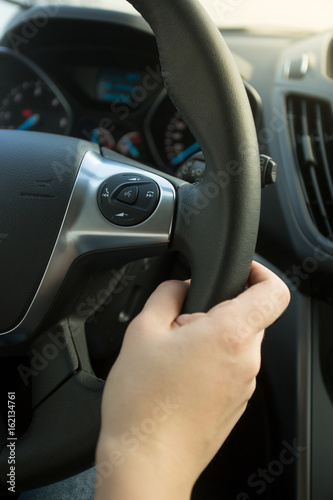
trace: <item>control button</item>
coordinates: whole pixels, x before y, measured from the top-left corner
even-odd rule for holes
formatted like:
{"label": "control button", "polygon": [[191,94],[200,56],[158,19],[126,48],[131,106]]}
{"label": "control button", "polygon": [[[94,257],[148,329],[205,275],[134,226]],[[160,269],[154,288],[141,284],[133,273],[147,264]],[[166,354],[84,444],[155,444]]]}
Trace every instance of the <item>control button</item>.
{"label": "control button", "polygon": [[138,208],[151,212],[156,208],[159,197],[159,191],[157,185],[153,182],[148,183],[139,185],[139,192],[136,204],[134,205]]}
{"label": "control button", "polygon": [[115,216],[113,217],[118,218],[126,218],[130,215],[124,212],[121,213],[115,214]]}
{"label": "control button", "polygon": [[262,188],[275,183],[277,178],[277,164],[269,157],[265,155],[261,154],[260,157],[261,179],[261,184]]}
{"label": "control button", "polygon": [[204,156],[201,151],[188,158],[179,168],[176,175],[179,178],[191,183],[199,182],[203,177],[205,170],[206,165]]}
{"label": "control button", "polygon": [[146,178],[144,177],[137,176],[130,174],[124,174],[123,177],[126,178],[127,181],[134,182],[139,182],[144,180]]}
{"label": "control button", "polygon": [[138,187],[133,185],[134,186],[129,186],[125,188],[118,194],[117,199],[119,201],[132,205],[136,202],[138,194]]}
{"label": "control button", "polygon": [[101,193],[101,197],[102,201],[107,201],[109,199],[110,195],[110,191],[108,185],[104,185],[102,190]]}
{"label": "control button", "polygon": [[110,221],[118,225],[125,225],[123,226],[131,225],[136,222],[136,214],[135,212],[131,210],[126,210],[128,211],[120,211],[116,213],[110,217]]}

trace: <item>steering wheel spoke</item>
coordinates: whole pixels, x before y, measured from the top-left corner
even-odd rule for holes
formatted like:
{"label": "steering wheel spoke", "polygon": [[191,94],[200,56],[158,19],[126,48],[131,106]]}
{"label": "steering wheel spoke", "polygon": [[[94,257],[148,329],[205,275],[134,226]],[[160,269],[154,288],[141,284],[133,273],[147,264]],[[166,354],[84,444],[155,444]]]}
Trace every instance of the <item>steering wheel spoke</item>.
{"label": "steering wheel spoke", "polygon": [[172,184],[161,176],[133,166],[104,158],[93,152],[88,152],[82,162],[64,224],[66,233],[66,239],[71,241],[78,255],[89,252],[112,249],[127,249],[154,245],[167,244],[170,239],[175,201],[175,190]]}
{"label": "steering wheel spoke", "polygon": [[25,316],[18,325],[6,332],[0,338],[0,343],[12,343],[29,337],[39,325],[45,312],[50,307],[73,263],[82,256],[95,253],[97,259],[101,253],[109,253],[111,266],[114,261],[129,261],[148,256],[156,255],[166,250],[170,241],[175,205],[176,190],[169,181],[156,173],[103,157],[95,151],[87,151],[84,155],[78,172],[61,227],[40,285]]}

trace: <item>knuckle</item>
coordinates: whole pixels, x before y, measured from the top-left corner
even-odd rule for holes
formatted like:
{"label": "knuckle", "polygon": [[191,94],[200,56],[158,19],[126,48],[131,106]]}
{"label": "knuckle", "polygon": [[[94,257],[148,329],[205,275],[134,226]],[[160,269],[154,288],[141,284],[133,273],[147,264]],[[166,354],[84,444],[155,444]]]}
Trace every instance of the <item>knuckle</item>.
{"label": "knuckle", "polygon": [[260,370],[261,362],[261,357],[260,352],[256,352],[251,353],[247,353],[246,356],[241,359],[239,363],[241,373],[244,383],[251,384],[255,383],[256,378]]}
{"label": "knuckle", "polygon": [[233,357],[238,358],[243,352],[246,341],[242,335],[241,335],[236,331],[234,331],[225,336],[225,343],[228,349],[228,351]]}
{"label": "knuckle", "polygon": [[253,357],[249,360],[248,369],[247,367],[249,378],[254,379],[256,378],[260,370],[261,364],[261,357],[259,353],[258,355],[252,356]]}
{"label": "knuckle", "polygon": [[288,287],[283,281],[278,278],[277,279],[277,284],[274,290],[273,298],[279,312],[283,312],[288,306],[290,302],[291,294],[290,296],[290,291]]}
{"label": "knuckle", "polygon": [[281,291],[282,295],[282,299],[284,307],[285,308],[287,308],[290,302],[291,296],[290,291],[286,284],[283,281],[282,284],[282,289]]}
{"label": "knuckle", "polygon": [[256,389],[257,384],[256,379],[255,377],[249,385],[248,388],[248,400],[250,400],[254,393]]}

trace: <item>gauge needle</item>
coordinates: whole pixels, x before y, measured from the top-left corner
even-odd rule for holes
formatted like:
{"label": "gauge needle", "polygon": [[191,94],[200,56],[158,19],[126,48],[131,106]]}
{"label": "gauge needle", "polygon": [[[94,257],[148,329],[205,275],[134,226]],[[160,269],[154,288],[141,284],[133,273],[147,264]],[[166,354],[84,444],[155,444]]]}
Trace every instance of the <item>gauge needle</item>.
{"label": "gauge needle", "polygon": [[193,154],[200,150],[200,147],[198,143],[196,142],[193,144],[185,150],[175,157],[173,159],[170,163],[174,166],[176,166],[192,154]]}
{"label": "gauge needle", "polygon": [[40,119],[40,114],[36,113],[30,117],[25,121],[18,127],[17,126],[17,130],[28,130],[30,129],[38,123]]}
{"label": "gauge needle", "polygon": [[133,143],[131,141],[129,138],[125,138],[124,137],[123,142],[128,149],[130,153],[133,158],[139,158],[140,154],[140,153]]}
{"label": "gauge needle", "polygon": [[98,144],[99,142],[99,134],[98,129],[94,129],[92,132],[91,138],[91,142],[96,143]]}

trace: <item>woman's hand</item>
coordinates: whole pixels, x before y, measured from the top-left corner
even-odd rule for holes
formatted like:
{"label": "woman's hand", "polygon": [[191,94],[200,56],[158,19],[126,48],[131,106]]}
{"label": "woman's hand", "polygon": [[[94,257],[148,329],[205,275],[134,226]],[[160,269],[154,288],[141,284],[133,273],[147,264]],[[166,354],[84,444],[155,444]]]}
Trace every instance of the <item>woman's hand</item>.
{"label": "woman's hand", "polygon": [[286,285],[276,276],[258,263],[253,263],[248,282],[248,289],[235,299],[219,304],[207,313],[180,315],[190,283],[173,281],[162,283],[148,300],[143,310],[128,327],[120,354],[109,375],[105,388],[102,407],[102,427],[96,454],[97,475],[96,484],[96,499],[124,500],[177,498],[188,499],[195,481],[216,453],[244,411],[254,391],[256,378],[260,367],[260,352],[264,329],[276,320],[287,307],[290,297]]}

